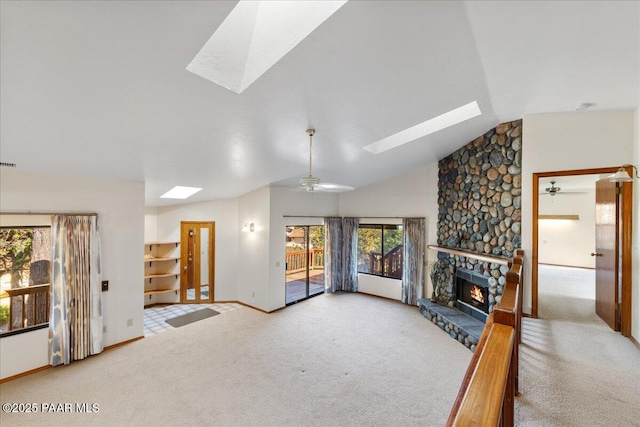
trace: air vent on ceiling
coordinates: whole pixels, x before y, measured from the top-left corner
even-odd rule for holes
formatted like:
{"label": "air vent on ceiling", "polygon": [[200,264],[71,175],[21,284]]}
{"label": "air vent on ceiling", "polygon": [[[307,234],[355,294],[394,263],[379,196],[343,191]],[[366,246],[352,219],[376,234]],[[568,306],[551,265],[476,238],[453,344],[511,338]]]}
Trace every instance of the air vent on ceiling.
{"label": "air vent on ceiling", "polygon": [[0,162],[0,167],[10,167],[14,168],[17,167],[16,163]]}

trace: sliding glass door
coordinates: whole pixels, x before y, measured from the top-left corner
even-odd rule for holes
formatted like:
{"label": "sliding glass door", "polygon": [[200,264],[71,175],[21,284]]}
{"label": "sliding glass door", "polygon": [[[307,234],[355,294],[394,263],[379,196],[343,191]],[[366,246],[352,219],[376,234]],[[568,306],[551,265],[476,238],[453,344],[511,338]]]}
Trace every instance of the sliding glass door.
{"label": "sliding glass door", "polygon": [[324,226],[287,226],[286,250],[285,301],[287,305],[324,293]]}

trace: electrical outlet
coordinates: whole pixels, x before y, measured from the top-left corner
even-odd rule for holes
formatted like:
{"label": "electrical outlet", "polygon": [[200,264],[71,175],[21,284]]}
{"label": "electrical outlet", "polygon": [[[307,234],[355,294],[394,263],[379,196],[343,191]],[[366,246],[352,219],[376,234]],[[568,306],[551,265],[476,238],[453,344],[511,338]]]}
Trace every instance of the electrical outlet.
{"label": "electrical outlet", "polygon": [[107,280],[103,280],[101,283],[102,287],[102,291],[105,292],[109,290],[109,282]]}
{"label": "electrical outlet", "polygon": [[127,322],[127,326],[129,327],[133,325],[133,319],[128,319]]}
{"label": "electrical outlet", "polygon": [[252,292],[252,297],[255,298],[255,292]]}
{"label": "electrical outlet", "polygon": [[103,325],[103,333],[106,333],[107,331],[107,326],[105,325]]}

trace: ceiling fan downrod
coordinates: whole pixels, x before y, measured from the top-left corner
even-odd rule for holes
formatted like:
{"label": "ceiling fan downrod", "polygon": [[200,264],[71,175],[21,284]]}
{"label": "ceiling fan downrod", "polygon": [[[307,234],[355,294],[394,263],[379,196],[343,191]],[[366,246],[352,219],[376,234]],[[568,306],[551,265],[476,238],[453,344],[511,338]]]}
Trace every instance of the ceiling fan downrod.
{"label": "ceiling fan downrod", "polygon": [[313,177],[312,172],[312,138],[315,133],[315,129],[308,129],[306,132],[310,139],[309,142],[309,175],[305,177],[300,178],[300,185],[306,188],[306,192],[313,192],[320,182],[319,178]]}

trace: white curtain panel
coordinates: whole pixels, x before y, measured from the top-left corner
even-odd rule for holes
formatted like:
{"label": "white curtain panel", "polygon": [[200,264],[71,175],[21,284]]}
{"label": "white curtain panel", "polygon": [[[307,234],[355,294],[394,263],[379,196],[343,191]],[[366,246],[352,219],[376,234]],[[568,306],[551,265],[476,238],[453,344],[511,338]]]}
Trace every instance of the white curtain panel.
{"label": "white curtain panel", "polygon": [[424,282],[424,267],[426,240],[425,218],[403,218],[403,265],[402,288],[402,302],[411,305],[417,305],[417,299],[422,298]]}
{"label": "white curtain panel", "polygon": [[65,364],[102,352],[103,348],[103,326],[101,308],[101,286],[100,243],[97,217],[81,215],[54,215],[52,219],[52,233],[51,311],[49,321],[50,363],[54,366]]}
{"label": "white curtain panel", "polygon": [[357,259],[358,239],[358,232],[359,218],[343,218],[343,276],[342,291],[357,292],[358,284]]}
{"label": "white curtain panel", "polygon": [[325,241],[325,267],[324,271],[325,277],[325,291],[328,293],[333,293],[341,289],[342,285],[343,277],[342,230],[342,218],[329,217],[324,219]]}

